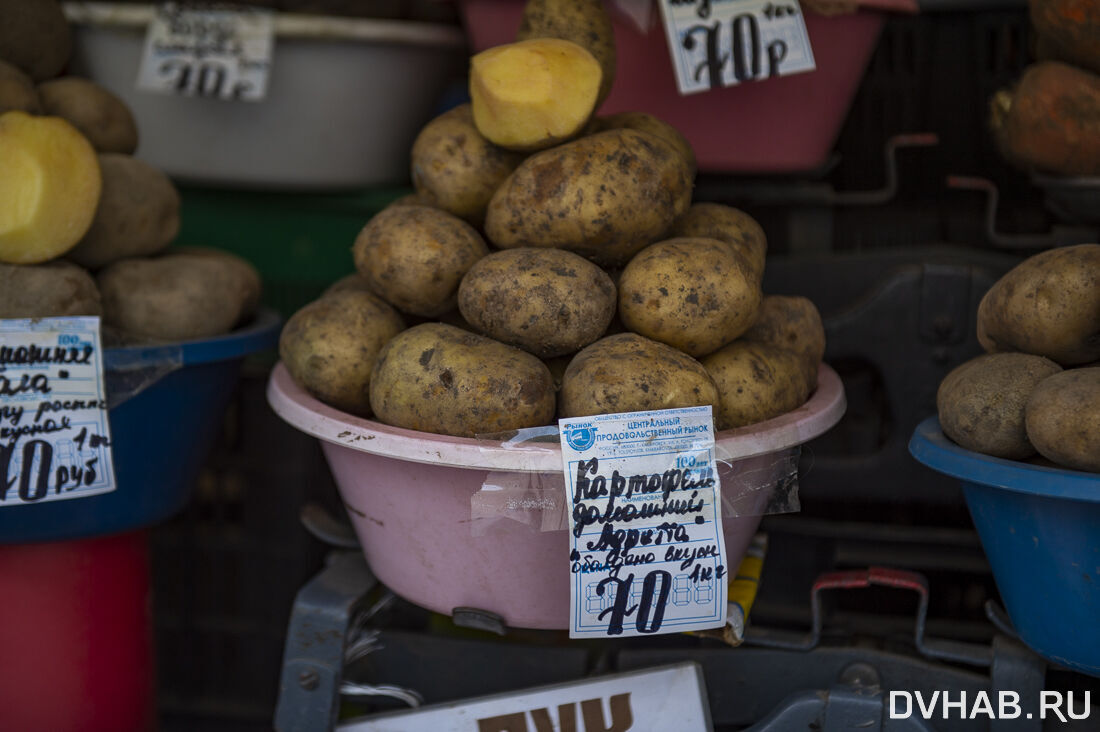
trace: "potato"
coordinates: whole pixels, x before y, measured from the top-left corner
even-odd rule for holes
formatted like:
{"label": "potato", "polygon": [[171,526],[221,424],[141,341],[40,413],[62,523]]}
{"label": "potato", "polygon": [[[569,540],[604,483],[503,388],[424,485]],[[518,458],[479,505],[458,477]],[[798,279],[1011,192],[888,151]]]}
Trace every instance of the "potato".
{"label": "potato", "polygon": [[72,316],[96,316],[102,314],[100,295],[93,278],[83,269],[65,261],[57,261],[38,265],[16,265],[0,263],[0,319],[57,317]]}
{"label": "potato", "polygon": [[478,227],[484,223],[485,213],[492,195],[523,159],[523,155],[494,145],[483,137],[474,123],[470,104],[465,104],[449,111],[429,122],[419,134],[412,148],[412,180],[421,204],[435,206],[455,215]]}
{"label": "potato", "polygon": [[659,239],[690,204],[692,177],[686,162],[673,146],[647,133],[624,129],[599,133],[535,154],[525,160],[495,193],[487,211],[485,232],[499,249],[526,246],[563,248],[606,265],[623,264],[647,245]]}
{"label": "potato", "polygon": [[1073,65],[1100,74],[1100,4],[1090,0],[1029,0],[1031,24],[1038,36],[1039,45],[1053,50],[1055,54]]}
{"label": "potato", "polygon": [[220,264],[229,274],[235,278],[234,290],[240,294],[242,302],[241,309],[242,319],[252,316],[258,307],[262,293],[262,281],[259,273],[251,263],[241,257],[223,250],[201,247],[178,247],[171,250],[171,254],[182,256],[195,256],[208,258]]}
{"label": "potato", "polygon": [[322,293],[321,297],[340,292],[350,290],[368,292],[374,294],[366,278],[357,272],[344,276],[332,284]]}
{"label": "potato", "polygon": [[33,114],[41,114],[41,104],[33,82],[22,70],[0,59],[0,114],[13,110],[17,110]]}
{"label": "potato", "polygon": [[757,280],[761,279],[764,272],[767,247],[766,237],[762,228],[752,217],[740,210],[720,204],[710,203],[695,203],[673,226],[670,236],[681,237],[702,237],[720,240],[727,243],[751,263]]}
{"label": "potato", "polygon": [[553,380],[545,365],[534,356],[521,350],[446,324],[424,324],[409,329],[392,339],[379,354],[370,382],[370,404],[377,418],[386,424],[426,432],[469,437],[549,424],[554,420],[555,400]]}
{"label": "potato", "polygon": [[20,68],[36,82],[57,76],[65,66],[72,52],[72,32],[57,0],[0,0],[0,58]]}
{"label": "potato", "polygon": [[401,197],[391,202],[388,206],[423,206],[440,208],[425,196],[415,192]]}
{"label": "potato", "polygon": [[688,163],[692,177],[697,169],[697,162],[693,149],[687,139],[673,126],[648,113],[642,112],[626,112],[594,119],[590,127],[590,133],[594,133],[614,129],[634,129],[651,134],[664,140],[677,149]]}
{"label": "potato", "polygon": [[1033,390],[1040,381],[1062,370],[1057,364],[1043,357],[1017,353],[999,353],[979,356],[955,368],[942,381],[937,392],[937,408],[944,433],[963,448],[1001,458],[1020,460],[1035,454],[1035,449],[1028,440],[1025,424],[1025,407]]}
{"label": "potato", "polygon": [[1083,244],[1049,250],[1029,258],[1012,269],[990,288],[981,301],[978,310],[978,328],[986,343],[1000,351],[1018,351],[1046,357],[1064,366],[1080,365],[1100,359],[1100,244]]}
{"label": "potato", "polygon": [[165,174],[141,160],[123,154],[107,153],[98,156],[102,178],[102,192],[92,224],[78,244],[69,253],[69,257],[80,265],[95,270],[123,258],[149,256],[166,248],[177,236],[180,226],[180,196],[171,181]]}
{"label": "potato", "polygon": [[795,352],[769,344],[741,340],[730,344],[702,359],[702,364],[716,384],[720,401],[715,417],[717,431],[732,429],[768,420],[796,409],[807,401],[813,389],[802,360]]}
{"label": "potato", "polygon": [[471,58],[470,91],[473,119],[478,131],[492,143],[508,149],[528,152],[544,149],[576,136],[585,128],[594,113],[602,72],[597,60],[580,45],[561,39],[541,38],[490,48]]}
{"label": "potato", "polygon": [[404,329],[405,325],[400,315],[380,298],[366,291],[349,289],[328,294],[297,311],[287,322],[280,336],[279,347],[280,358],[298,384],[322,401],[340,410],[362,416],[370,415],[370,379],[378,355],[384,345]]}
{"label": "potato", "polygon": [[1041,455],[1058,464],[1078,470],[1100,472],[1100,366],[1067,370],[1047,377],[1038,383],[1027,400],[1025,417],[1027,437]]}
{"label": "potato", "polygon": [[567,367],[562,382],[559,401],[559,416],[563,418],[612,413],[655,410],[710,405],[717,409],[718,393],[713,380],[699,362],[674,348],[633,333],[624,333],[603,338],[579,352]]}
{"label": "potato", "polygon": [[227,333],[246,317],[252,296],[241,288],[241,275],[218,257],[189,254],[167,254],[156,258],[121,260],[101,270],[97,276],[103,304],[103,322],[130,340],[172,342],[204,338]]}
{"label": "potato", "polygon": [[761,300],[759,284],[744,261],[736,256],[725,243],[714,239],[692,238],[676,238],[653,244],[634,257],[621,274],[619,292],[619,315],[627,329],[677,348],[694,357],[703,356],[738,338],[756,319]]}
{"label": "potato", "polygon": [[424,317],[436,317],[456,307],[457,291],[462,278],[472,265],[488,253],[488,248],[475,229],[464,221],[443,211],[423,206],[391,206],[373,217],[356,239],[353,250],[356,267],[374,292],[401,311]]}
{"label": "potato", "polygon": [[815,305],[808,298],[797,296],[764,295],[755,323],[742,335],[745,341],[768,344],[794,351],[799,355],[811,376],[811,384],[815,386],[818,367],[823,358],[826,344],[824,328],[820,315]]}
{"label": "potato", "polygon": [[587,49],[598,62],[602,70],[597,106],[607,98],[616,75],[616,56],[613,24],[601,0],[527,0],[517,38],[518,42],[533,38],[558,38],[571,41]]}
{"label": "potato", "polygon": [[76,245],[91,225],[99,200],[102,183],[98,161],[91,145],[70,123],[56,117],[33,117],[21,111],[11,111],[0,115],[0,262],[27,264],[44,262],[62,255]]}
{"label": "potato", "polygon": [[64,77],[39,84],[38,92],[42,107],[46,114],[62,117],[72,123],[89,141],[99,153],[112,153],[133,154],[138,145],[138,131],[132,112],[121,99],[103,87],[89,80],[75,77]]}
{"label": "potato", "polygon": [[543,359],[574,352],[599,339],[607,328],[615,311],[616,291],[610,277],[597,266],[575,254],[563,250],[520,248],[493,253],[477,262],[465,275],[459,288],[458,301],[460,312],[474,328],[492,338],[524,349]]}

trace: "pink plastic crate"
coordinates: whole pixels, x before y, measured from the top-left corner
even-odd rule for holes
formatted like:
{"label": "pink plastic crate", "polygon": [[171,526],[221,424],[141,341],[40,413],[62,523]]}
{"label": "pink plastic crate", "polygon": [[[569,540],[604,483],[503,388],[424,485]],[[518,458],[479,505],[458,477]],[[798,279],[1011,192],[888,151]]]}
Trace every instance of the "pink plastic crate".
{"label": "pink plastic crate", "polygon": [[[608,8],[614,22],[618,61],[617,77],[612,92],[600,111],[601,115],[629,111],[647,111],[672,124],[686,136],[694,148],[701,170],[719,172],[785,173],[814,170],[823,167],[836,140],[885,21],[885,10],[916,12],[915,0],[873,0],[859,3],[860,12],[830,18],[806,11],[805,20],[817,67],[816,71],[683,96],[678,93],[663,27],[654,9],[654,22],[645,34],[610,4]],[[460,7],[474,52],[514,41],[524,6],[522,0],[461,0]]]}

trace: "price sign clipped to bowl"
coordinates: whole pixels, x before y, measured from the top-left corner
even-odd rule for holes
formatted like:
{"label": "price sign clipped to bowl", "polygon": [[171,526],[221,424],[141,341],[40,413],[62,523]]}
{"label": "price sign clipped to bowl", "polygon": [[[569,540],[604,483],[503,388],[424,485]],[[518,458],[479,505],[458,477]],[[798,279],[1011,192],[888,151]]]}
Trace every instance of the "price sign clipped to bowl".
{"label": "price sign clipped to bowl", "polygon": [[266,94],[274,43],[274,13],[268,9],[221,4],[190,4],[165,3],[155,7],[153,18],[148,27],[137,83],[138,90],[230,100],[262,101]]}
{"label": "price sign clipped to bowl", "polygon": [[66,317],[56,318],[0,320],[0,509],[36,503],[81,498],[111,492],[116,486],[112,457],[100,333],[99,317]]}
{"label": "price sign clipped to bowl", "polygon": [[570,514],[570,638],[586,638],[647,635],[722,627],[726,622],[728,572],[721,521],[720,489],[714,454],[714,436],[711,406],[562,419],[559,424],[567,504]]}
{"label": "price sign clipped to bowl", "polygon": [[775,77],[814,71],[815,63],[799,0],[659,0],[679,91],[684,95]]}

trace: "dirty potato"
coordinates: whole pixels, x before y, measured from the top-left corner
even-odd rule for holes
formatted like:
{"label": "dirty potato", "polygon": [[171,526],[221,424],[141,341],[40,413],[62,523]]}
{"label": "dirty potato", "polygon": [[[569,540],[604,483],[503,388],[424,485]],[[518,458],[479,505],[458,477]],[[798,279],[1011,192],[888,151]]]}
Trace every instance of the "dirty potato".
{"label": "dirty potato", "polygon": [[679,349],[694,357],[703,356],[738,338],[756,319],[761,300],[759,284],[744,261],[736,256],[725,243],[717,240],[698,238],[676,238],[653,244],[632,259],[621,275],[619,291],[619,314],[627,329]]}
{"label": "dirty potato", "polygon": [[356,267],[373,291],[402,312],[429,318],[438,316],[455,308],[458,288],[463,277],[472,265],[488,253],[488,248],[475,229],[464,221],[444,211],[420,206],[390,206],[371,219],[355,241],[353,251]]}
{"label": "dirty potato", "polygon": [[1060,465],[1077,470],[1100,472],[1100,366],[1066,370],[1043,379],[1032,391],[1026,405],[1026,425],[1027,437],[1041,455]]}
{"label": "dirty potato", "polygon": [[279,344],[280,358],[298,384],[322,401],[338,409],[361,416],[370,414],[370,379],[378,354],[386,343],[404,329],[404,324],[399,314],[383,300],[363,290],[344,290],[328,294],[297,311],[288,321],[281,334]]}
{"label": "dirty potato", "polygon": [[437,207],[463,219],[475,226],[482,226],[490,198],[523,159],[524,155],[493,145],[481,135],[474,124],[470,104],[464,104],[441,115],[428,123],[418,135],[412,149],[411,174],[417,197],[412,203]]}
{"label": "dirty potato", "polygon": [[1028,438],[1025,423],[1025,408],[1033,390],[1042,380],[1062,370],[1057,364],[1043,357],[1018,353],[999,353],[979,356],[955,368],[941,382],[936,399],[940,422],[944,433],[963,448],[1001,458],[1019,460],[1035,454],[1035,450]]}
{"label": "dirty potato", "polygon": [[379,354],[370,382],[370,403],[376,418],[389,425],[432,433],[469,437],[549,424],[553,421],[555,406],[554,383],[548,368],[532,354],[449,325],[427,323],[408,329],[391,340]]}
{"label": "dirty potato", "polygon": [[0,60],[0,114],[13,110],[23,111],[32,114],[38,114],[42,111],[40,101],[33,82],[23,71],[12,65]]}
{"label": "dirty potato", "polygon": [[10,319],[79,316],[97,316],[102,314],[99,292],[94,279],[83,269],[66,261],[55,261],[36,265],[20,265],[0,263],[0,319]]}
{"label": "dirty potato", "polygon": [[699,362],[674,348],[633,333],[624,333],[603,338],[579,352],[567,366],[562,382],[559,400],[559,416],[563,418],[611,413],[655,410],[710,405],[717,407],[718,393],[713,380]]}
{"label": "dirty potato", "polygon": [[538,38],[557,38],[570,41],[584,47],[598,62],[602,70],[602,74],[596,106],[603,102],[609,94],[616,75],[616,56],[613,24],[601,0],[527,0],[516,41]]}
{"label": "dirty potato", "polygon": [[744,212],[725,205],[713,203],[695,203],[674,224],[671,231],[671,236],[680,237],[702,237],[716,239],[727,243],[750,262],[757,280],[761,279],[764,271],[767,248],[766,238],[762,228],[753,218]]}
{"label": "dirty potato", "polygon": [[36,82],[57,76],[65,66],[72,52],[73,43],[71,30],[58,0],[0,0],[0,58],[18,67]]}
{"label": "dirty potato", "polygon": [[88,140],[99,153],[110,153],[133,154],[138,144],[138,130],[132,112],[121,99],[100,85],[86,79],[75,77],[64,77],[39,84],[38,93],[44,113],[64,118],[73,124]]}
{"label": "dirty potato", "polygon": [[697,161],[691,144],[676,128],[653,115],[643,112],[625,112],[617,114],[595,118],[590,125],[589,132],[593,133],[615,129],[633,129],[652,134],[664,140],[672,145],[678,150],[688,163],[690,171],[693,177],[697,169]]}
{"label": "dirty potato", "polygon": [[458,302],[462,314],[473,327],[492,338],[524,349],[542,358],[549,358],[574,352],[595,341],[605,332],[615,311],[616,291],[610,277],[597,266],[577,255],[563,250],[522,248],[496,252],[478,261],[466,274],[459,289]]}
{"label": "dirty potato", "polygon": [[813,389],[803,361],[795,352],[769,344],[741,340],[730,344],[702,359],[703,365],[717,386],[720,403],[715,414],[716,430],[727,430],[765,421],[789,412],[805,403]]}
{"label": "dirty potato", "polygon": [[622,129],[594,134],[536,154],[526,159],[494,194],[486,214],[485,232],[497,248],[536,247],[567,249],[605,265],[621,265],[646,246],[659,239],[689,206],[693,179],[687,163],[674,147],[649,133]]}
{"label": "dirty potato", "polygon": [[769,344],[794,351],[799,355],[816,385],[816,375],[823,358],[826,344],[824,328],[821,317],[815,305],[807,298],[799,296],[764,295],[756,320],[743,336],[746,341]]}
{"label": "dirty potato", "polygon": [[1001,351],[1017,351],[1046,357],[1064,366],[1079,365],[1100,359],[1100,244],[1083,244],[1049,250],[1036,255],[1019,264],[994,284],[982,299],[978,311],[978,327],[988,344]]}

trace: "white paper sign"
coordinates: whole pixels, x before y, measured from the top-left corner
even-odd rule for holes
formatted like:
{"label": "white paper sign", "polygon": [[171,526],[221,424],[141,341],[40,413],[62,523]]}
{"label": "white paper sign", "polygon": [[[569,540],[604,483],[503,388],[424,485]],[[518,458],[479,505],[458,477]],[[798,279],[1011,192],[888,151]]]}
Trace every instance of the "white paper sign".
{"label": "white paper sign", "polygon": [[0,320],[0,509],[51,501],[82,498],[112,491],[116,488],[110,442],[100,336],[100,320],[96,316],[14,320]]}
{"label": "white paper sign", "polygon": [[710,406],[565,419],[559,421],[571,542],[569,559],[571,606],[570,636],[576,638],[646,635],[721,627],[725,623],[727,607],[727,572],[724,542],[720,519],[720,487],[715,463],[713,420]]}
{"label": "white paper sign", "polygon": [[816,65],[798,0],[659,0],[679,91],[683,95],[774,77],[813,71]]}
{"label": "white paper sign", "polygon": [[340,732],[540,732],[551,730],[581,732],[606,732],[610,730],[650,730],[706,732],[712,729],[702,671],[693,661],[668,667],[579,680],[574,682],[434,706],[407,712],[400,712],[340,725]]}
{"label": "white paper sign", "polygon": [[208,3],[196,6],[166,3],[157,7],[148,29],[136,87],[144,91],[232,100],[261,101],[266,94],[274,43],[274,13],[267,9]]}

